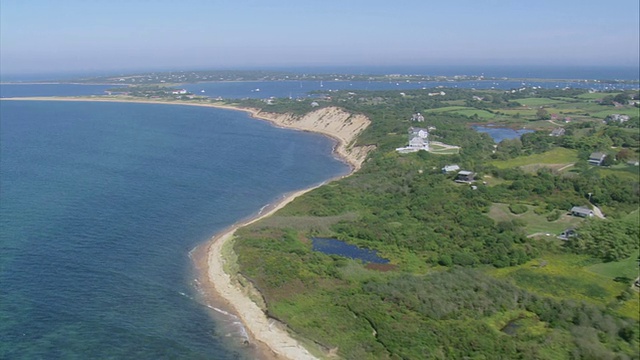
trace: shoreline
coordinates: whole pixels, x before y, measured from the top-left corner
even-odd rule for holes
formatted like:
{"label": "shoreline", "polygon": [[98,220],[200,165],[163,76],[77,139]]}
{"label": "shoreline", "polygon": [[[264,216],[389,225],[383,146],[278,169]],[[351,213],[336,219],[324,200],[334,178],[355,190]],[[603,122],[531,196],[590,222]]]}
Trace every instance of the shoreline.
{"label": "shoreline", "polygon": [[[265,359],[317,359],[286,330],[267,317],[266,313],[246,294],[242,285],[238,284],[234,274],[228,274],[225,270],[225,265],[229,260],[223,253],[223,247],[232,240],[237,230],[269,216],[282,208],[298,197],[328,183],[349,176],[358,170],[371,147],[363,147],[353,154],[354,146],[350,150],[348,146],[362,130],[371,123],[365,116],[363,122],[349,133],[343,133],[335,129],[319,128],[317,117],[309,120],[315,120],[312,125],[306,124],[292,124],[296,120],[304,120],[287,114],[262,113],[259,109],[236,107],[224,104],[200,103],[177,101],[161,101],[120,98],[60,97],[23,97],[21,98],[0,98],[4,101],[55,101],[110,102],[198,106],[246,112],[254,119],[268,121],[274,126],[302,131],[315,132],[333,139],[336,143],[332,151],[333,155],[348,165],[350,169],[348,173],[334,177],[311,187],[283,194],[281,198],[260,209],[257,213],[226,228],[191,250],[190,255],[195,267],[197,277],[196,282],[199,295],[203,297],[204,305],[211,310],[220,311],[208,302],[221,303],[240,319],[251,340],[250,344],[259,357]],[[325,115],[330,115],[338,108],[326,108]],[[347,114],[349,119],[352,115],[342,111],[339,115]]]}

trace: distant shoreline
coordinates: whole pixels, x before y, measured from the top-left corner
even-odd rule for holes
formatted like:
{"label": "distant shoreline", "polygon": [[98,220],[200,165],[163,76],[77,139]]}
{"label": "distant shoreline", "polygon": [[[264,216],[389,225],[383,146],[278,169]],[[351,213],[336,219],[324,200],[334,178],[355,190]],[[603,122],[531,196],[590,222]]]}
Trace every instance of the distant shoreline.
{"label": "distant shoreline", "polygon": [[[350,166],[350,171],[346,174],[329,179],[318,185],[284,194],[282,198],[260,210],[256,215],[232,225],[216,234],[209,240],[193,249],[190,253],[200,280],[200,290],[205,297],[205,301],[223,302],[235,312],[242,321],[251,338],[259,343],[256,349],[265,358],[283,358],[295,360],[317,359],[288,332],[266,316],[265,312],[248,296],[234,278],[234,274],[226,273],[224,267],[229,260],[223,255],[223,247],[232,240],[237,230],[271,215],[298,197],[325,184],[350,175],[360,168],[363,158],[369,150],[350,156],[347,146],[358,133],[350,134],[352,138],[341,133],[318,129],[314,132],[333,138],[337,143],[333,150],[334,155]],[[269,121],[274,125],[304,131],[315,131],[312,129],[293,125],[287,122],[291,118],[279,119],[274,115],[263,114],[257,109],[236,107],[224,104],[198,103],[178,101],[145,100],[122,98],[64,97],[23,97],[21,98],[1,98],[2,101],[55,101],[78,102],[108,102],[177,105],[197,106],[248,112],[253,118]],[[363,127],[368,126],[368,118],[367,121]]]}

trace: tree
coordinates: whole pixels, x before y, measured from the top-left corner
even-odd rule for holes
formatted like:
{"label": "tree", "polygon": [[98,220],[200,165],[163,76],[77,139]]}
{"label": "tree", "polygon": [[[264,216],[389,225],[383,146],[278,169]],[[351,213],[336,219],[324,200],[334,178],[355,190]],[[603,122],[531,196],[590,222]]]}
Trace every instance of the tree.
{"label": "tree", "polygon": [[567,242],[567,246],[577,253],[584,253],[606,261],[615,261],[627,258],[636,253],[639,246],[637,240],[639,235],[639,231],[635,224],[626,222],[619,220],[610,221],[596,220],[591,220],[577,230],[578,236]]}
{"label": "tree", "polygon": [[628,160],[633,156],[633,152],[629,149],[621,149],[616,155],[616,159],[619,161],[624,161]]}
{"label": "tree", "polygon": [[626,105],[629,99],[629,95],[628,95],[625,93],[620,93],[613,98],[613,102],[614,101],[621,104]]}
{"label": "tree", "polygon": [[614,157],[610,155],[606,155],[601,165],[604,166],[610,166],[614,164],[615,163],[615,159]]}
{"label": "tree", "polygon": [[536,113],[537,118],[541,120],[549,120],[550,118],[548,111],[541,107],[541,108],[538,109]]}

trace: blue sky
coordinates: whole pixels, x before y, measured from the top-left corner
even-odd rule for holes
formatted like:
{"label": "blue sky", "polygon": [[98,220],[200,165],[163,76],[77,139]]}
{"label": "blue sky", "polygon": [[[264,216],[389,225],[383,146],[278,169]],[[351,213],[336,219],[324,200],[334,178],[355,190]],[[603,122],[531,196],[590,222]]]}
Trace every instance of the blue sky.
{"label": "blue sky", "polygon": [[378,66],[399,65],[518,65],[612,65],[639,66],[640,1],[636,0],[593,1],[589,0],[475,0],[432,1],[428,0],[316,0],[312,1],[204,0],[57,0],[0,0],[0,72],[5,74],[136,70],[358,65]]}

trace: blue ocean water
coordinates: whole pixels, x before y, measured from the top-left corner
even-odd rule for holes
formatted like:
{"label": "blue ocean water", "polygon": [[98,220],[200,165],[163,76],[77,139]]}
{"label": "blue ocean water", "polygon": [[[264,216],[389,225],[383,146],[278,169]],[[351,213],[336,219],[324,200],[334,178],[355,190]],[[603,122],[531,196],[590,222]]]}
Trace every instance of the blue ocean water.
{"label": "blue ocean water", "polygon": [[115,87],[112,85],[95,85],[73,84],[0,84],[0,98],[23,97],[57,96],[75,96],[98,95],[105,95],[105,90]]}
{"label": "blue ocean water", "polygon": [[116,103],[0,101],[0,359],[82,359],[115,358],[155,359],[249,359],[256,355],[241,344],[242,332],[226,323],[234,319],[212,319],[209,309],[197,301],[189,251],[223,228],[254,213],[284,193],[309,186],[348,171],[348,167],[331,156],[332,141],[319,135],[276,128],[239,112],[188,106]]}

